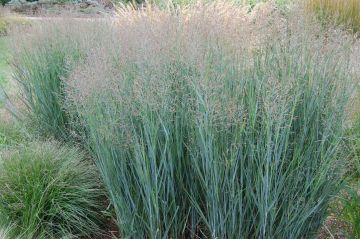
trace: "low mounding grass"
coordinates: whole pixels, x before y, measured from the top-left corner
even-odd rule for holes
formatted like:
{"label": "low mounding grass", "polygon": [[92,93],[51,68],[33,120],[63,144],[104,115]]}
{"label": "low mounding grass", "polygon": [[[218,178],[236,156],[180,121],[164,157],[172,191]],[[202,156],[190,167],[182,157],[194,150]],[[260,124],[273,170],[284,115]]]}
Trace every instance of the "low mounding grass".
{"label": "low mounding grass", "polygon": [[348,226],[349,224],[350,231],[350,235],[349,233],[348,238],[352,239],[356,239],[360,238],[360,184],[358,183],[354,187],[350,187],[346,190],[346,194],[342,201],[342,204],[341,219],[343,219]]}
{"label": "low mounding grass", "polygon": [[[360,117],[359,112],[357,112],[356,119],[354,127],[352,131],[352,141],[349,143],[353,143],[355,153],[353,155],[353,159],[348,186],[345,189],[340,201],[341,205],[341,210],[338,211],[340,219],[344,221],[345,225],[347,226],[348,232],[347,238],[352,239],[360,239],[360,176]],[[358,101],[357,107],[359,105],[360,101]],[[356,99],[359,100],[359,98]]]}
{"label": "low mounding grass", "polygon": [[12,122],[13,123],[4,122],[0,120],[0,149],[1,147],[1,146],[10,145],[21,143],[27,140],[29,138],[28,137],[25,132],[21,129],[21,127]]}
{"label": "low mounding grass", "polygon": [[348,139],[349,139],[347,143],[349,150],[353,153],[352,155],[352,159],[350,162],[349,180],[353,182],[353,179],[358,180],[360,179],[360,111],[359,113],[360,105],[360,89],[358,88],[357,87],[357,93],[354,97],[356,101],[353,107],[354,109],[352,120],[353,125],[352,126],[349,130],[348,135]]}
{"label": "low mounding grass", "polygon": [[310,9],[314,11],[321,17],[323,21],[328,21],[334,18],[338,23],[342,24],[349,25],[351,29],[355,32],[360,32],[360,0],[307,0],[307,5]]}
{"label": "low mounding grass", "polygon": [[36,238],[71,238],[89,236],[98,237],[101,233],[101,212],[104,194],[100,188],[96,169],[87,162],[83,161],[81,153],[76,149],[57,145],[52,143],[32,143],[27,146],[1,152],[0,157],[0,227],[10,227],[8,239],[17,238],[27,239]]}

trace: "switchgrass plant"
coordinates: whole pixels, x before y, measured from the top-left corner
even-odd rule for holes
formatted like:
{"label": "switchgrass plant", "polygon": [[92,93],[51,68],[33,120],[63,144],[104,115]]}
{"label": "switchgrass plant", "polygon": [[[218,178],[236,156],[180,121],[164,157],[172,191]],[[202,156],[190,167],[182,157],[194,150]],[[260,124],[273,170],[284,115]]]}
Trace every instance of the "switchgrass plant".
{"label": "switchgrass plant", "polygon": [[9,228],[7,239],[20,238],[24,239],[39,238],[76,238],[93,237],[98,238],[102,233],[102,215],[101,211],[104,207],[104,193],[101,188],[96,168],[83,158],[82,154],[76,148],[61,146],[55,143],[48,143],[38,142],[16,147],[1,151],[0,158],[0,228]]}
{"label": "switchgrass plant", "polygon": [[31,30],[35,33],[30,38],[28,34],[23,34],[23,28],[19,32],[15,29],[13,35],[13,56],[12,60],[13,72],[13,77],[18,83],[20,87],[20,96],[27,110],[26,113],[27,118],[31,120],[35,128],[43,135],[49,137],[53,137],[60,140],[68,140],[74,130],[71,125],[69,116],[63,106],[63,102],[65,98],[65,81],[74,64],[82,59],[85,53],[84,50],[88,50],[88,44],[93,43],[95,46],[97,41],[100,43],[99,35],[82,35],[83,32],[91,33],[95,28],[88,23],[76,22],[75,26],[70,27],[74,22],[63,20],[60,25],[57,20],[46,23],[33,24]]}
{"label": "switchgrass plant", "polygon": [[[195,0],[118,0],[114,2],[118,4],[115,5],[120,5],[122,6],[127,5],[131,5],[137,7],[142,8],[143,5],[154,5],[161,8],[165,8],[169,6],[169,5],[173,6],[177,6],[184,7],[198,4],[200,2],[210,4],[220,2],[217,0],[205,0],[201,1]],[[252,10],[255,6],[260,5],[264,3],[274,3],[279,7],[283,8],[289,5],[291,5],[295,2],[297,2],[297,0],[229,0],[226,2],[233,4],[238,7],[240,6],[244,6],[249,8],[249,10]]]}
{"label": "switchgrass plant", "polygon": [[353,84],[345,47],[347,39],[335,31],[323,32],[304,16],[292,12],[291,18],[282,18],[273,11],[262,18],[249,14],[243,9],[225,4],[211,4],[165,11],[149,8],[138,11],[127,8],[119,11],[119,23],[112,26],[112,34],[102,46],[94,49],[72,73],[68,85],[69,104],[77,111],[85,128],[84,141],[96,156],[98,165],[116,212],[121,236],[129,238],[314,238],[325,219],[327,206],[337,192],[344,172],[343,161],[347,156],[342,149],[346,108]]}
{"label": "switchgrass plant", "polygon": [[225,3],[214,3],[162,10],[149,6],[140,10],[129,7],[119,9],[117,18],[110,24],[106,21],[58,21],[56,27],[47,25],[34,29],[34,34],[17,46],[14,62],[17,79],[22,85],[22,92],[30,114],[48,135],[66,139],[72,133],[80,133],[82,145],[93,153],[115,210],[121,237],[129,238],[314,238],[324,219],[328,203],[337,192],[345,169],[343,161],[348,155],[342,149],[346,106],[353,86],[351,70],[346,52],[347,40],[340,31],[329,30],[325,33],[302,12],[292,12],[285,17],[272,7],[266,7],[249,13],[248,9]]}
{"label": "switchgrass plant", "polygon": [[310,10],[315,11],[324,22],[336,20],[339,24],[348,25],[355,33],[360,31],[360,0],[345,0],[347,1],[339,0],[307,0],[306,3],[307,6]]}
{"label": "switchgrass plant", "polygon": [[29,116],[43,133],[48,136],[53,136],[57,138],[66,138],[68,123],[66,112],[62,109],[61,102],[64,96],[63,90],[64,86],[62,83],[61,78],[66,76],[70,64],[67,61],[65,52],[60,45],[49,47],[49,44],[44,44],[37,49],[31,48],[26,49],[21,53],[21,57],[14,64],[14,78],[21,84],[21,88],[23,95],[23,99],[28,110]]}

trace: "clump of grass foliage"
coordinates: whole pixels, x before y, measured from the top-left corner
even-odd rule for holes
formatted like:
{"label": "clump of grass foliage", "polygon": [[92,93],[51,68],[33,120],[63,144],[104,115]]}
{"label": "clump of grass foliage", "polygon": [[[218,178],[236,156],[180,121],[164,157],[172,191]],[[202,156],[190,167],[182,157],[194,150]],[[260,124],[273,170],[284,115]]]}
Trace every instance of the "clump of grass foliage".
{"label": "clump of grass foliage", "polygon": [[99,185],[97,170],[89,163],[84,161],[80,153],[77,149],[58,145],[53,143],[32,143],[27,146],[19,147],[0,152],[0,228],[9,228],[7,234],[9,239],[16,238],[28,239],[33,238],[75,238],[87,236],[99,236],[101,232],[101,212],[104,194]]}
{"label": "clump of grass foliage", "polygon": [[[356,118],[356,122],[353,130],[354,142],[355,152],[354,156],[355,160],[354,161],[355,177],[360,178],[360,140],[360,115],[359,112]],[[360,104],[360,101],[359,102]]]}
{"label": "clump of grass foliage", "polygon": [[[337,31],[322,32],[303,12],[293,12],[286,18],[273,9],[259,13],[224,3],[216,3],[189,7],[159,10],[148,5],[146,9],[121,8],[117,19],[108,24],[102,20],[95,29],[108,29],[104,31],[78,32],[74,22],[69,29],[58,26],[57,35],[37,34],[45,40],[35,44],[31,50],[32,57],[25,56],[28,62],[42,54],[42,49],[57,50],[57,36],[67,36],[62,47],[71,39],[96,35],[101,37],[101,45],[96,41],[77,42],[81,53],[78,62],[67,70],[65,77],[47,77],[49,72],[45,62],[21,66],[23,54],[15,66],[22,68],[19,79],[32,87],[22,87],[27,102],[38,104],[46,110],[37,111],[36,107],[29,109],[46,125],[52,117],[41,117],[52,109],[54,101],[59,113],[63,111],[81,134],[84,145],[92,151],[114,207],[121,236],[128,238],[311,238],[315,236],[325,218],[328,204],[337,192],[345,169],[341,160],[347,156],[342,149],[346,108],[353,84],[345,52],[346,38]],[[63,59],[71,59],[74,51],[60,50],[54,56],[62,56],[54,62],[45,52],[44,57],[53,70],[63,65]],[[55,82],[62,87],[60,91],[47,87]]]}
{"label": "clump of grass foliage", "polygon": [[0,238],[3,239],[7,239],[11,238],[9,236],[11,230],[11,226],[9,226],[5,228],[0,228]]}
{"label": "clump of grass foliage", "polygon": [[350,228],[348,238],[353,239],[355,239],[360,238],[360,187],[359,182],[354,188],[352,187],[348,187],[346,191],[345,195],[342,199],[343,209],[342,207],[341,214],[341,219],[343,219]]}
{"label": "clump of grass foliage", "polygon": [[[97,35],[87,35],[88,39],[80,33],[95,31],[89,24],[83,24],[80,22],[75,22],[75,27],[70,27],[73,23],[65,21],[60,27],[52,27],[60,22],[52,22],[52,24],[43,23],[33,26],[34,32],[37,33],[35,37],[30,39],[25,38],[19,39],[15,39],[13,59],[12,62],[14,79],[19,83],[21,90],[21,97],[27,109],[27,117],[32,121],[34,128],[38,129],[43,136],[51,136],[60,140],[68,140],[71,136],[73,129],[70,122],[69,115],[63,107],[63,102],[65,98],[64,81],[75,63],[82,60],[84,49],[88,49],[86,42],[101,42]],[[18,36],[22,34],[14,30],[13,35]]]}
{"label": "clump of grass foliage", "polygon": [[4,122],[0,120],[0,148],[5,145],[10,145],[22,143],[28,139],[28,136],[20,126],[16,124],[7,122]]}
{"label": "clump of grass foliage", "polygon": [[[66,112],[62,109],[61,102],[64,96],[63,87],[64,89],[61,78],[66,76],[69,66],[65,56],[65,50],[61,48],[62,46],[55,43],[50,44],[39,45],[37,50],[30,48],[22,52],[21,58],[14,69],[14,75],[16,80],[22,84],[23,92],[26,96],[24,97],[26,105],[29,110],[29,118],[31,118],[34,123],[34,125],[44,133],[48,133],[49,132],[57,138],[66,138],[67,136],[68,120]],[[32,54],[35,50],[37,54]]]}
{"label": "clump of grass foliage", "polygon": [[339,0],[307,0],[306,2],[309,9],[316,12],[323,21],[328,21],[334,19],[341,24],[349,25],[351,29],[355,32],[360,32],[360,0],[345,0],[347,1]]}
{"label": "clump of grass foliage", "polygon": [[6,21],[2,19],[1,14],[0,17],[0,37],[6,35],[7,33],[7,26],[8,28],[7,24],[8,25]]}

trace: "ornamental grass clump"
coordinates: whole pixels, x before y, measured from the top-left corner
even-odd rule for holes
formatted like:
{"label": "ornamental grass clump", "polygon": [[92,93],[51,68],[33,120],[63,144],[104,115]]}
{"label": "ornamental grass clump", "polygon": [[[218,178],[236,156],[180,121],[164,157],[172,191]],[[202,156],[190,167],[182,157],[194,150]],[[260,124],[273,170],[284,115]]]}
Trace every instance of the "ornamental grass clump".
{"label": "ornamental grass clump", "polygon": [[339,0],[306,0],[306,5],[310,10],[315,12],[324,22],[331,21],[335,20],[337,23],[345,25],[350,26],[350,29],[357,33],[360,31],[360,0],[345,0],[347,1]]}
{"label": "ornamental grass clump", "polygon": [[86,22],[74,20],[54,20],[35,24],[31,28],[32,34],[15,29],[12,34],[13,49],[11,61],[13,68],[13,77],[18,83],[20,90],[20,98],[23,102],[26,108],[25,115],[41,135],[48,137],[52,137],[63,141],[71,139],[77,130],[71,121],[76,120],[76,115],[70,115],[64,107],[64,102],[66,97],[65,86],[65,81],[74,65],[85,57],[87,51],[91,46],[95,46],[101,42],[99,37],[106,34],[100,34],[102,30],[96,30],[98,34],[91,34],[97,26],[93,26]]}
{"label": "ornamental grass clump", "polygon": [[0,159],[0,229],[7,228],[7,239],[20,238],[24,239],[41,238],[47,239],[70,238],[99,238],[102,233],[103,218],[102,211],[106,206],[104,202],[105,195],[100,183],[96,168],[89,161],[85,161],[80,151],[74,148],[51,143],[37,143],[31,143],[26,146],[20,146],[1,151]]}
{"label": "ornamental grass clump", "polygon": [[342,140],[348,100],[353,84],[345,49],[347,39],[338,32],[329,30],[326,34],[310,20],[301,14],[292,12],[291,17],[283,17],[275,11],[260,11],[263,17],[234,6],[218,3],[164,11],[151,7],[136,11],[128,8],[119,11],[119,21],[111,26],[112,35],[107,35],[103,45],[93,49],[83,62],[76,67],[69,78],[67,91],[69,96],[67,104],[75,109],[84,127],[83,141],[93,153],[115,209],[121,235],[126,238],[310,238],[315,237],[327,214],[327,206],[337,191],[344,171],[342,160],[348,156],[342,152]]}
{"label": "ornamental grass clump", "polygon": [[252,10],[226,3],[212,3],[160,10],[150,5],[136,10],[130,7],[119,8],[117,18],[94,21],[57,21],[58,25],[45,24],[19,44],[14,55],[15,76],[20,83],[29,114],[46,135],[62,139],[76,138],[94,157],[114,208],[121,237],[132,238],[314,238],[327,214],[327,206],[337,192],[345,167],[343,161],[348,156],[342,147],[348,101],[354,87],[347,51],[348,38],[341,32],[328,28],[325,33],[312,18],[300,10],[285,15],[269,5],[263,5]]}
{"label": "ornamental grass clump", "polygon": [[9,234],[11,230],[11,227],[9,226],[5,228],[0,228],[0,238],[3,239],[8,239],[10,238]]}

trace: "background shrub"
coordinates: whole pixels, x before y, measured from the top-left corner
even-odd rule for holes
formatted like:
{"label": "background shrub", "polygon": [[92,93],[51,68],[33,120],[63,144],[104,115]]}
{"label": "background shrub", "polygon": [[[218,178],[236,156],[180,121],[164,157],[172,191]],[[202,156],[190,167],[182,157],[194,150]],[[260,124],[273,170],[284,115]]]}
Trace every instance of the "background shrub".
{"label": "background shrub", "polygon": [[79,151],[74,148],[66,147],[51,143],[33,143],[25,147],[21,147],[1,153],[0,182],[0,219],[1,227],[11,225],[10,238],[64,238],[70,238],[82,236],[99,236],[101,232],[101,210],[103,205],[104,194],[100,186],[96,169],[88,162],[83,161],[83,157]]}
{"label": "background shrub", "polygon": [[2,6],[3,6],[9,2],[11,1],[9,0],[1,0],[0,2]]}

